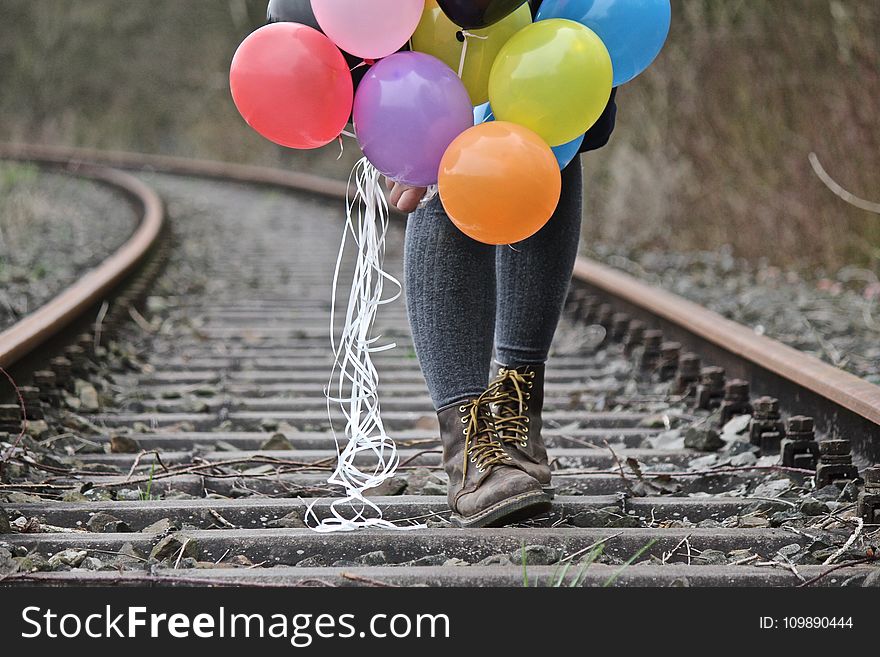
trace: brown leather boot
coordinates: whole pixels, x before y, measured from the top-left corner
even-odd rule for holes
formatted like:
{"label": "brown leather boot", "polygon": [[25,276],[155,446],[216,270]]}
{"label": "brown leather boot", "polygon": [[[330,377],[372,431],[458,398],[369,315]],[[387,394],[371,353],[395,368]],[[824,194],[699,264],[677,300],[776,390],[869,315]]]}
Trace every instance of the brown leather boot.
{"label": "brown leather boot", "polygon": [[488,390],[494,390],[500,401],[493,402],[493,412],[498,433],[507,450],[518,464],[540,483],[545,492],[552,496],[553,492],[547,452],[542,436],[542,413],[544,397],[545,365],[532,365],[510,368],[496,363],[493,372],[494,377]]}
{"label": "brown leather boot", "polygon": [[478,398],[461,401],[438,410],[444,467],[449,477],[448,501],[453,513],[450,520],[459,527],[484,527],[501,525],[529,517],[548,508],[550,500],[537,481],[516,464],[503,447],[496,432],[490,407],[492,397],[488,391]]}

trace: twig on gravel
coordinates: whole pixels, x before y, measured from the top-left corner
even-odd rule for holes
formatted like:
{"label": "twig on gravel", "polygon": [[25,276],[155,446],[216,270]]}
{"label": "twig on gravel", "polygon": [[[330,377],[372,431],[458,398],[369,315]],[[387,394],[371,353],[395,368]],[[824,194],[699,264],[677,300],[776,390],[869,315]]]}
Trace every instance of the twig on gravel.
{"label": "twig on gravel", "polygon": [[570,555],[559,560],[560,564],[573,559],[584,553],[604,544],[613,539],[622,535],[624,532],[619,532],[603,538],[580,550]]}
{"label": "twig on gravel", "polygon": [[604,446],[608,449],[617,465],[621,479],[623,480],[625,486],[630,493],[632,493],[632,486],[629,481],[623,468],[622,464],[613,448],[612,448],[607,440],[603,439]]}
{"label": "twig on gravel", "polygon": [[209,509],[209,514],[222,526],[232,529],[237,529],[238,527],[223,517],[220,513],[213,509]]}
{"label": "twig on gravel", "polygon": [[688,558],[688,566],[691,562],[691,551],[689,541],[690,535],[686,535],[670,552],[664,552],[661,560],[661,564],[664,565],[667,563],[668,559],[672,557],[677,551],[681,546],[687,544],[688,550],[687,556]]}
{"label": "twig on gravel", "polygon": [[853,561],[845,562],[834,566],[811,579],[803,582],[797,586],[801,588],[809,586],[819,581],[828,575],[840,569],[857,566],[875,561],[875,557],[867,557]]}
{"label": "twig on gravel", "polygon": [[864,522],[862,518],[858,517],[853,519],[857,526],[843,546],[825,560],[822,565],[831,565],[834,561],[848,550],[859,536],[864,526]]}
{"label": "twig on gravel", "polygon": [[187,537],[182,544],[176,561],[174,566],[174,570],[177,570],[181,561],[186,548],[191,539]]}
{"label": "twig on gravel", "polygon": [[138,454],[133,463],[125,480],[128,481],[133,475],[143,457],[147,455],[151,455],[155,456],[156,460],[163,470],[168,471],[168,469],[164,464],[161,459],[160,453],[156,450],[152,450],[150,451],[142,451]]}
{"label": "twig on gravel", "polygon": [[343,572],[340,576],[345,579],[356,582],[366,584],[372,586],[384,588],[400,588],[398,585],[392,584],[369,578],[350,573]]}
{"label": "twig on gravel", "polygon": [[19,387],[14,379],[4,368],[0,367],[0,373],[2,373],[11,385],[15,393],[21,410],[22,424],[21,430],[9,449],[9,451],[0,458],[0,471],[2,471],[2,466],[7,463],[26,434],[28,426],[27,411],[25,403]]}

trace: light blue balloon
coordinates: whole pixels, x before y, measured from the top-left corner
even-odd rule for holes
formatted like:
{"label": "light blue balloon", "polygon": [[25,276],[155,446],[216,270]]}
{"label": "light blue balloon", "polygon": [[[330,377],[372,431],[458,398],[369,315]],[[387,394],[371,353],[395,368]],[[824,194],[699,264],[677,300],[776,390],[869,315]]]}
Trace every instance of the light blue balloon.
{"label": "light blue balloon", "polygon": [[570,19],[591,28],[604,42],[611,56],[613,67],[613,86],[618,86],[630,81],[646,70],[660,53],[667,38],[671,23],[671,9],[670,0],[543,0],[535,21],[557,18]]}
{"label": "light blue balloon", "polygon": [[[585,138],[585,134],[565,144],[551,148],[562,170],[578,155],[581,146]],[[474,107],[474,126],[495,120],[494,112],[488,102],[481,105]]]}

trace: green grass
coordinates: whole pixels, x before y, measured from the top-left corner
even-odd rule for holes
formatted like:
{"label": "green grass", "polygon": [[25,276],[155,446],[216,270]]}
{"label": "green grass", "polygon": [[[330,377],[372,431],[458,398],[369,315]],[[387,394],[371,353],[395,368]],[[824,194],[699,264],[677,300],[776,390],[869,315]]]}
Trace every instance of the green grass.
{"label": "green grass", "polygon": [[160,496],[152,496],[152,487],[155,471],[156,465],[154,461],[151,466],[149,477],[145,491],[139,489],[140,493],[140,501],[151,501],[158,500]]}
{"label": "green grass", "polygon": [[[574,559],[564,559],[558,563],[550,579],[549,586],[553,588],[569,587],[574,588],[582,585],[589,569],[604,552],[604,542],[600,542],[581,561],[575,576],[570,582],[565,580],[574,562]],[[612,586],[623,573],[657,542],[657,539],[653,539],[643,546],[613,573],[605,581],[602,585],[603,589]],[[524,542],[521,546],[522,582],[523,587],[536,587],[540,585],[538,578],[531,580],[528,573],[526,552]]]}

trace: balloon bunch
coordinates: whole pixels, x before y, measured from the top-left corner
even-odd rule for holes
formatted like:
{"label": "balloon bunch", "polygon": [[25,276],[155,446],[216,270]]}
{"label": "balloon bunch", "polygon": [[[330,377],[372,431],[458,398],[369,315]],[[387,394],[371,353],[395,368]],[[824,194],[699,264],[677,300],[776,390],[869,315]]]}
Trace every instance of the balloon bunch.
{"label": "balloon bunch", "polygon": [[272,23],[252,33],[240,46],[232,62],[230,89],[244,119],[263,136],[284,146],[303,149],[321,147],[341,137],[351,116],[358,142],[370,163],[391,180],[420,188],[438,184],[440,197],[451,219],[470,237],[491,244],[510,244],[535,234],[549,219],[559,200],[560,170],[577,155],[586,132],[601,117],[614,87],[630,81],[652,64],[666,40],[671,20],[670,0],[542,0],[534,20],[527,0],[271,0],[268,13]]}

